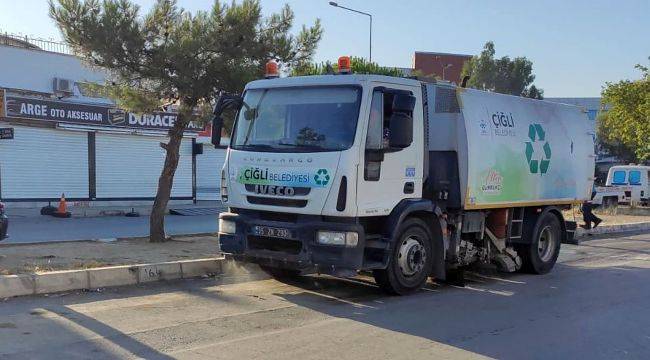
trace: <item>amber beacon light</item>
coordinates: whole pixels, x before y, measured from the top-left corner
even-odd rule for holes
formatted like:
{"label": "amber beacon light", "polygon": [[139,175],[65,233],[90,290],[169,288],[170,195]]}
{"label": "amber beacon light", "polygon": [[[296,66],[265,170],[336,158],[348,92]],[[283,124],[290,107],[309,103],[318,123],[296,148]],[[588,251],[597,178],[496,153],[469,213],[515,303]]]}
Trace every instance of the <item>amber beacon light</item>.
{"label": "amber beacon light", "polygon": [[347,74],[351,73],[351,60],[349,56],[340,56],[338,60],[338,70],[340,74]]}
{"label": "amber beacon light", "polygon": [[278,78],[279,76],[279,70],[277,62],[273,60],[269,60],[266,64],[265,68],[266,72],[265,77],[268,79],[274,78]]}

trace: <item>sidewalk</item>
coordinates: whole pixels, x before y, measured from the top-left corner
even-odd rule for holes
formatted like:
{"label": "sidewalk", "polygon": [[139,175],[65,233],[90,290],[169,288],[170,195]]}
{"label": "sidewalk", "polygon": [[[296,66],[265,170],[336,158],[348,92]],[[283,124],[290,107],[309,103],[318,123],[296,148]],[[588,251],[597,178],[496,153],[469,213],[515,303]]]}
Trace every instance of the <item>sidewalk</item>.
{"label": "sidewalk", "polygon": [[[163,243],[149,243],[147,238],[133,238],[111,241],[79,241],[72,243],[26,244],[0,244],[0,299],[7,297],[85,289],[94,289],[111,286],[133,285],[154,281],[187,278],[200,276],[241,272],[251,273],[251,269],[236,267],[229,262],[225,262],[219,251],[217,237],[213,235],[184,235],[173,237],[173,240]],[[610,234],[634,231],[650,231],[650,217],[622,218],[609,218],[610,224],[605,223],[588,233],[580,228],[576,235],[581,238],[577,243],[586,240],[585,234]]]}
{"label": "sidewalk", "polygon": [[79,241],[72,243],[20,244],[0,244],[0,275],[41,273],[62,270],[72,270],[121,265],[129,265],[145,263],[156,263],[216,257],[220,255],[216,235],[200,235],[198,236],[173,236],[171,241],[160,243],[150,243],[147,238],[138,238],[122,239],[108,242],[98,241]]}
{"label": "sidewalk", "polygon": [[0,245],[0,300],[16,296],[43,294],[81,290],[101,291],[104,287],[132,285],[164,280],[184,279],[223,274],[225,265],[224,259],[220,256],[216,236],[179,236],[170,241],[163,243],[149,243],[146,238],[136,238],[105,242],[85,241],[81,242],[25,245]]}

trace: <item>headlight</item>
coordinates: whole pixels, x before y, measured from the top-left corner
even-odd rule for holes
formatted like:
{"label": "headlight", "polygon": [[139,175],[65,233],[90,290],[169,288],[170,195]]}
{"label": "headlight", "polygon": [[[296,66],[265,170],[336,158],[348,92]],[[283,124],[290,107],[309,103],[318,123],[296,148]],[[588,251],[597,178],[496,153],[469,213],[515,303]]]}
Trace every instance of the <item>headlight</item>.
{"label": "headlight", "polygon": [[358,233],[354,232],[348,232],[326,231],[318,231],[317,236],[317,243],[325,245],[333,245],[353,247],[357,246],[358,242]]}
{"label": "headlight", "polygon": [[233,221],[229,220],[219,219],[219,227],[218,231],[222,233],[235,234],[236,232],[236,223]]}

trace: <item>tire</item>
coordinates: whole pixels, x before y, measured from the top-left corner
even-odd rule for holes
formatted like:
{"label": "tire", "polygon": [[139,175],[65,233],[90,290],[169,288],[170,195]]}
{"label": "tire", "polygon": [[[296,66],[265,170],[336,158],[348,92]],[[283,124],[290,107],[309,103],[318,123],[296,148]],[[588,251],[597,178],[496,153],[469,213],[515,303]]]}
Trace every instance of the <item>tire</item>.
{"label": "tire", "polygon": [[431,272],[433,263],[432,240],[432,236],[430,231],[426,224],[421,220],[417,218],[409,218],[402,223],[397,232],[397,237],[387,268],[373,271],[373,275],[378,286],[387,293],[398,295],[407,295],[419,289],[426,283],[427,279]]}
{"label": "tire", "polygon": [[617,207],[618,205],[618,198],[616,197],[605,197],[607,198],[603,199],[603,208],[608,209],[608,208]]}
{"label": "tire", "polygon": [[560,222],[557,216],[549,212],[544,212],[539,216],[535,222],[524,227],[524,238],[530,239],[530,243],[517,246],[517,251],[522,260],[522,271],[535,274],[546,274],[553,268],[557,260],[560,250],[562,239],[562,230]]}
{"label": "tire", "polygon": [[262,265],[259,267],[265,272],[274,278],[278,280],[283,280],[299,278],[301,274],[299,270],[288,269],[273,267]]}

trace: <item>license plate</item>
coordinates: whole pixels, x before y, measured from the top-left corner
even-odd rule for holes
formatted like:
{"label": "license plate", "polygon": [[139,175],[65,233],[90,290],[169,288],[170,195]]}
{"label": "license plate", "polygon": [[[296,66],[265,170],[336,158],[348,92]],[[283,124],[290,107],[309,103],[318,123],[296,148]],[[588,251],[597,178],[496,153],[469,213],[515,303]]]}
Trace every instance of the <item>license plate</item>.
{"label": "license plate", "polygon": [[252,227],[252,233],[257,236],[271,237],[282,238],[291,238],[291,232],[289,229],[272,227],[266,226],[261,226],[257,225]]}

